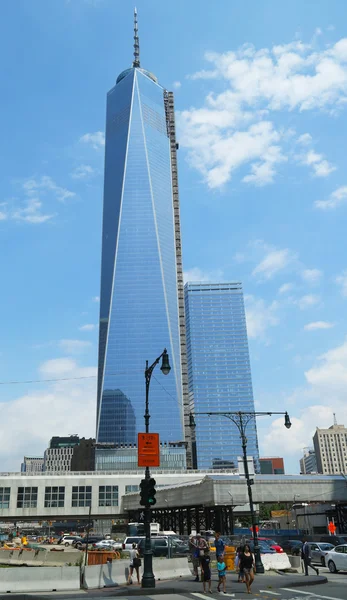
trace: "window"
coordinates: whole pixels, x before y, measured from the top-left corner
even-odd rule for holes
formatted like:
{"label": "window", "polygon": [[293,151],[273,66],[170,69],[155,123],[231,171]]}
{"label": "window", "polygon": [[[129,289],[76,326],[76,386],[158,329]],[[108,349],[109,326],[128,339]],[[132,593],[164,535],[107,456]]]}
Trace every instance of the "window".
{"label": "window", "polygon": [[18,487],[17,500],[17,508],[37,508],[37,501],[38,487]]}
{"label": "window", "polygon": [[45,487],[45,497],[44,506],[45,508],[58,507],[64,507],[65,487]]}
{"label": "window", "polygon": [[0,490],[0,508],[9,508],[10,496],[10,488],[8,487],[4,487],[6,488],[1,487]]}
{"label": "window", "polygon": [[92,486],[72,486],[72,507],[91,507],[91,500]]}
{"label": "window", "polygon": [[139,490],[139,485],[126,485],[125,488],[125,494],[131,493],[134,492],[138,492]]}
{"label": "window", "polygon": [[118,506],[118,486],[99,486],[99,506]]}

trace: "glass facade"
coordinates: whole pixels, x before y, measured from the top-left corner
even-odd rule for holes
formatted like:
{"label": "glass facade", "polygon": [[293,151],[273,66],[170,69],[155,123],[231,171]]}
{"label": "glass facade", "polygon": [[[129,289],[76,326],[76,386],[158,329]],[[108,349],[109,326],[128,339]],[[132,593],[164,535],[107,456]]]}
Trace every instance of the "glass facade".
{"label": "glass facade", "polygon": [[[138,454],[137,447],[121,447],[119,448],[109,448],[101,449],[97,448],[95,454],[95,471],[126,471],[138,469]],[[186,461],[186,449],[184,444],[179,445],[160,446],[160,470],[184,470],[187,468]],[[155,472],[157,469],[152,466],[151,471]]]}
{"label": "glass facade", "polygon": [[[242,287],[240,283],[222,284],[200,284],[186,283],[185,288],[185,301],[190,407],[192,412],[225,411],[254,411],[254,405],[246,324]],[[242,453],[239,431],[235,425],[225,417],[197,415],[195,419],[196,423],[196,441],[197,469],[237,468],[238,463],[237,459]],[[259,472],[259,455],[256,422],[252,420],[247,427],[247,454],[254,457],[256,471]]]}
{"label": "glass facade", "polygon": [[45,497],[44,504],[45,508],[58,507],[64,507],[65,493],[65,486],[54,486],[52,487],[45,487]]}
{"label": "glass facade", "polygon": [[101,281],[98,375],[97,441],[101,443],[137,444],[137,433],[144,430],[145,379],[144,372],[146,359],[151,364],[167,347],[172,371],[165,379],[158,368],[152,377],[150,391],[150,430],[160,433],[161,443],[184,440],[176,259],[170,149],[163,89],[147,72],[136,67],[124,72],[113,89],[108,93],[107,104]]}
{"label": "glass facade", "polygon": [[17,508],[37,508],[37,503],[38,487],[18,487],[17,498]]}
{"label": "glass facade", "polygon": [[10,500],[10,487],[0,487],[0,508],[9,508]]}

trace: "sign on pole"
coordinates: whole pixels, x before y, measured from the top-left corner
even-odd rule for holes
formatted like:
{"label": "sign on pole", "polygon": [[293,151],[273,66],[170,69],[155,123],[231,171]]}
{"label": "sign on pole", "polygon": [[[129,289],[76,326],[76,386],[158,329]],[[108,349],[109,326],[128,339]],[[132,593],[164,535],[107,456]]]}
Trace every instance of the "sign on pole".
{"label": "sign on pole", "polygon": [[138,467],[160,467],[159,437],[159,433],[138,433]]}

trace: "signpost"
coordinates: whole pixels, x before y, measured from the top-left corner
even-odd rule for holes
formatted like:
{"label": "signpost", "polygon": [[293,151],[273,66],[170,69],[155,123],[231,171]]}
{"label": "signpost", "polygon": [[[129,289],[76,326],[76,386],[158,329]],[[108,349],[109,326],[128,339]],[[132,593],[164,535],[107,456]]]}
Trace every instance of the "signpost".
{"label": "signpost", "polygon": [[159,437],[159,433],[138,433],[138,467],[159,467],[160,465]]}

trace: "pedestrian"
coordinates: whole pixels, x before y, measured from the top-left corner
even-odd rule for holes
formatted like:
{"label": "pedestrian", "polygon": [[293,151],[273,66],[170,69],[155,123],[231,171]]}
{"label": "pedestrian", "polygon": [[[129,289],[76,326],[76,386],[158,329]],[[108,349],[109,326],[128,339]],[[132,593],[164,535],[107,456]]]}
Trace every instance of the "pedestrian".
{"label": "pedestrian", "polygon": [[235,565],[238,569],[238,583],[245,583],[244,573],[241,566],[241,556],[243,552],[243,546],[241,545],[237,547],[236,552]]}
{"label": "pedestrian", "polygon": [[219,593],[221,591],[219,586],[223,585],[223,591],[226,595],[226,566],[225,564],[222,556],[220,556],[219,555],[217,564],[218,576],[218,584],[217,589]]}
{"label": "pedestrian", "polygon": [[246,585],[248,595],[251,594],[251,586],[254,580],[255,565],[254,558],[253,554],[251,553],[249,545],[246,544],[240,557],[240,569],[244,574],[244,578]]}
{"label": "pedestrian", "polygon": [[212,593],[211,586],[211,578],[210,559],[210,555],[209,550],[207,547],[204,552],[204,555],[200,560],[203,578],[203,591],[206,592],[208,587],[209,594],[210,593]]}
{"label": "pedestrian", "polygon": [[190,550],[193,569],[193,572],[195,576],[195,582],[199,581],[199,577],[198,570],[200,559],[200,552],[199,545],[198,536],[191,536],[190,540],[189,541],[189,546]]}
{"label": "pedestrian", "polygon": [[214,543],[216,550],[216,557],[218,561],[218,557],[221,556],[224,558],[225,548],[225,544],[224,540],[219,536],[221,536],[220,532],[216,532],[215,534],[215,538]]}
{"label": "pedestrian", "polygon": [[319,570],[311,564],[312,557],[310,545],[308,544],[307,539],[304,539],[302,548],[301,553],[301,557],[304,563],[305,572],[305,576],[308,576],[308,567],[315,571],[317,576],[319,575]]}
{"label": "pedestrian", "polygon": [[132,543],[132,548],[130,551],[130,563],[129,568],[128,585],[132,584],[132,577],[134,570],[135,569],[137,577],[137,581],[139,585],[140,583],[139,569],[141,565],[141,560],[138,552],[136,543]]}

